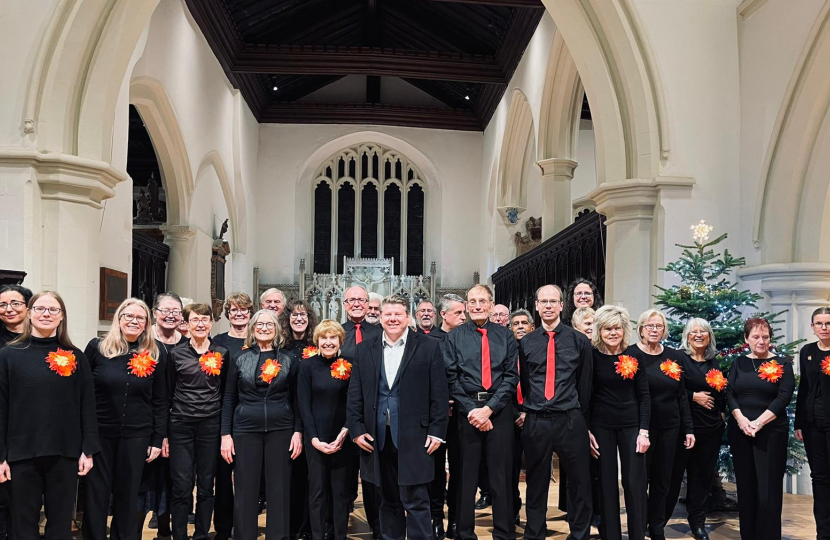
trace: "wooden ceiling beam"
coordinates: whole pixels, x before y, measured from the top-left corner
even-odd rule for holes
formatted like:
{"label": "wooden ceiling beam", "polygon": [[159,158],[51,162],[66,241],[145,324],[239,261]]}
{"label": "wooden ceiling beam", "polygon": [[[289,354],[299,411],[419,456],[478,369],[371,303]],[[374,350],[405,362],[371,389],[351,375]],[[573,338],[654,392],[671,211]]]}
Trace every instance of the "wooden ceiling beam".
{"label": "wooden ceiling beam", "polygon": [[292,74],[317,75],[371,75],[497,84],[507,83],[503,69],[494,57],[465,54],[409,51],[364,47],[301,47],[279,46],[249,46],[244,47],[236,57],[230,71],[236,73]]}
{"label": "wooden ceiling beam", "polygon": [[430,0],[436,2],[471,4],[475,4],[485,6],[489,6],[512,7],[521,8],[544,9],[545,7],[541,0]]}

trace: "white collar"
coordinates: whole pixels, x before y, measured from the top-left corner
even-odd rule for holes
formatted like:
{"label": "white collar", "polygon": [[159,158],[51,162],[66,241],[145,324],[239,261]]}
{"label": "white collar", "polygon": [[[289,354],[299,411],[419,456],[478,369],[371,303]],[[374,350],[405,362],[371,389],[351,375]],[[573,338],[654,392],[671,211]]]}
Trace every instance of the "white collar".
{"label": "white collar", "polygon": [[384,347],[388,347],[405,346],[406,341],[408,338],[409,329],[410,328],[406,327],[404,332],[399,339],[395,342],[391,342],[391,340],[385,331],[383,333],[383,341]]}

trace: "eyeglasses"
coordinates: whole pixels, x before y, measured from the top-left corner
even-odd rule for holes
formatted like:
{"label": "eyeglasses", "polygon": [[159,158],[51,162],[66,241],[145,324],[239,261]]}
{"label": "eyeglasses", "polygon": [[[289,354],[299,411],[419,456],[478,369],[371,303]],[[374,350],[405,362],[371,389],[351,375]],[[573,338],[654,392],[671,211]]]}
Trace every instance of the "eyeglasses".
{"label": "eyeglasses", "polygon": [[144,315],[137,315],[126,313],[122,313],[120,317],[128,322],[136,321],[139,324],[145,324],[147,319]]}
{"label": "eyeglasses", "polygon": [[36,306],[31,309],[37,314],[41,315],[48,311],[51,315],[55,315],[60,314],[63,310],[58,307],[50,307],[48,308],[44,306]]}
{"label": "eyeglasses", "polygon": [[305,312],[295,312],[297,313],[292,313],[290,314],[290,318],[296,320],[303,320],[308,319],[308,314]]}
{"label": "eyeglasses", "polygon": [[[830,322],[815,322],[811,325],[817,328],[825,329],[829,327],[830,327]],[[0,308],[2,308],[2,304],[0,304]]]}
{"label": "eyeglasses", "polygon": [[344,300],[344,303],[354,305],[367,303],[369,299],[361,298],[349,298]]}
{"label": "eyeglasses", "polygon": [[250,313],[250,309],[248,308],[231,308],[233,309],[229,309],[229,314],[234,315]]}
{"label": "eyeglasses", "polygon": [[203,317],[205,318],[192,318],[188,320],[188,323],[195,326],[200,326],[198,325],[206,326],[210,324],[212,320],[208,317]]}
{"label": "eyeglasses", "polygon": [[537,303],[542,306],[554,306],[558,304],[561,304],[563,302],[560,300],[551,300],[547,299],[549,300],[536,300]]}
{"label": "eyeglasses", "polygon": [[595,295],[591,292],[575,292],[574,295],[576,297],[591,297]]}
{"label": "eyeglasses", "polygon": [[182,315],[182,311],[178,309],[171,309],[165,308],[163,309],[159,308],[155,310],[163,316],[166,317],[169,315],[171,315],[175,317],[178,317]]}
{"label": "eyeglasses", "polygon": [[652,331],[653,330],[662,330],[666,327],[665,326],[661,324],[646,324],[648,325],[644,325],[644,329]]}
{"label": "eyeglasses", "polygon": [[259,322],[255,323],[255,328],[258,329],[272,329],[276,327],[275,323],[271,322]]}
{"label": "eyeglasses", "polygon": [[708,332],[704,330],[693,330],[688,333],[691,335],[708,335]]}
{"label": "eyeglasses", "polygon": [[6,311],[10,306],[13,310],[18,311],[25,307],[27,305],[23,302],[19,301],[13,301],[9,302],[4,302],[0,303],[0,311]]}

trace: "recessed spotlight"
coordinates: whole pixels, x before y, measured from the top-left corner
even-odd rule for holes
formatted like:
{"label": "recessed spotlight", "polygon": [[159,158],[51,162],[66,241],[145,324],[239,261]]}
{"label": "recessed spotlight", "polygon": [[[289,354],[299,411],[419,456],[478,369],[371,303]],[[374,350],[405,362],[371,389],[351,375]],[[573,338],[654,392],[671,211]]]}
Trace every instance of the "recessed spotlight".
{"label": "recessed spotlight", "polygon": [[273,91],[278,91],[278,87],[276,86],[274,86],[273,89]]}
{"label": "recessed spotlight", "polygon": [[465,95],[464,98],[466,100],[470,100],[470,96],[469,95]]}

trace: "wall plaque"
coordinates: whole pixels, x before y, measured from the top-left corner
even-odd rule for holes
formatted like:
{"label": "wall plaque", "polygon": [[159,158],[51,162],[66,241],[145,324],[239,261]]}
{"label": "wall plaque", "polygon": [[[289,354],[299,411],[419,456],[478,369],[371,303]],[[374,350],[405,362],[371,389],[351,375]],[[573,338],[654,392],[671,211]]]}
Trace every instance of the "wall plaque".
{"label": "wall plaque", "polygon": [[111,321],[119,305],[127,298],[128,292],[128,274],[112,269],[101,267],[100,272],[99,320],[104,320]]}

